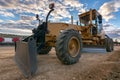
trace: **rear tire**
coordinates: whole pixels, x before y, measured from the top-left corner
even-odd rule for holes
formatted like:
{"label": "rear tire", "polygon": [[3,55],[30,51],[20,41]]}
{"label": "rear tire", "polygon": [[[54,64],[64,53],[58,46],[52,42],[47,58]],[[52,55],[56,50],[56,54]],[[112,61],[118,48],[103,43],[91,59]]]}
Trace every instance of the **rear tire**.
{"label": "rear tire", "polygon": [[113,50],[113,40],[109,38],[106,38],[105,43],[106,41],[106,51],[108,52],[112,52]]}
{"label": "rear tire", "polygon": [[113,39],[110,39],[112,50],[113,52],[114,50],[114,44]]}
{"label": "rear tire", "polygon": [[80,35],[78,31],[71,29],[69,30],[63,31],[59,36],[56,43],[56,54],[58,58],[63,64],[67,64],[68,65],[73,64],[79,61],[80,56],[81,58],[81,53],[80,53],[82,49],[82,40]]}

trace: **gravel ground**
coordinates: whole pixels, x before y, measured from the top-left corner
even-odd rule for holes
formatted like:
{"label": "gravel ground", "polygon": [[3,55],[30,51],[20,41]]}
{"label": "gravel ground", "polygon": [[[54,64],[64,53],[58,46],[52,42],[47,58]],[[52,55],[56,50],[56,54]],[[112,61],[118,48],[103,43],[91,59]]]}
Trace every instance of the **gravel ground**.
{"label": "gravel ground", "polygon": [[[38,69],[36,73],[31,79],[32,80],[120,80],[120,47],[115,46],[115,51],[110,53],[83,53],[78,63],[77,63],[73,65],[65,65],[60,62],[57,58],[54,49],[51,50],[49,54],[45,55],[39,55],[38,58]],[[29,80],[24,78],[24,77],[16,65],[13,59],[14,55],[14,47],[0,47],[0,80]]]}

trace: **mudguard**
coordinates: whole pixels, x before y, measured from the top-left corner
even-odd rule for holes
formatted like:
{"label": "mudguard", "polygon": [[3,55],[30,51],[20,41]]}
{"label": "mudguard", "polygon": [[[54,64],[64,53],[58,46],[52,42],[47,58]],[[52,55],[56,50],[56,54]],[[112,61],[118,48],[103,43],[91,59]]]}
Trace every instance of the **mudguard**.
{"label": "mudguard", "polygon": [[21,71],[25,77],[29,77],[33,75],[33,73],[34,75],[37,69],[37,54],[36,41],[35,42],[34,38],[30,37],[28,40],[28,42],[20,41],[16,42],[16,48],[15,57],[14,58],[16,63],[18,67]]}

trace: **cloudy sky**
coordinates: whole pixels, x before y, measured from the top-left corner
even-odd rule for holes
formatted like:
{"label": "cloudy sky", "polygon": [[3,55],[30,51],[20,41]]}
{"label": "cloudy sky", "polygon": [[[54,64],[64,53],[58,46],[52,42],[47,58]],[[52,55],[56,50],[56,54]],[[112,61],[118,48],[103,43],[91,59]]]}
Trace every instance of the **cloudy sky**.
{"label": "cloudy sky", "polygon": [[40,19],[44,21],[47,14],[49,10],[48,6],[49,4],[54,2],[55,4],[55,9],[53,13],[51,15],[49,20],[53,22],[63,22],[70,23],[70,18],[71,14],[74,18],[74,22],[76,22],[78,20],[78,16],[77,15],[89,10],[90,8],[95,9],[97,9],[99,13],[103,16],[103,25],[106,32],[108,34],[112,37],[116,38],[120,38],[119,36],[120,36],[120,0],[0,0],[0,33],[14,34],[23,35],[30,35],[31,33],[31,29],[35,28],[37,22],[35,18],[35,14],[39,14],[40,15]]}

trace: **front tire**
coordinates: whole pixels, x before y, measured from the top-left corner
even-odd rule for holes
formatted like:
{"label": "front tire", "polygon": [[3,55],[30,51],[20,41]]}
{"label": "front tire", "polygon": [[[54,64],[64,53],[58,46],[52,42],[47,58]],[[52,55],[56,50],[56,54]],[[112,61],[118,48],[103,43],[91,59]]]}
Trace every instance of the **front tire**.
{"label": "front tire", "polygon": [[63,64],[67,64],[68,65],[73,64],[79,61],[80,56],[81,58],[81,53],[80,53],[82,49],[82,40],[80,35],[78,31],[71,29],[69,30],[63,31],[59,36],[56,43],[56,54],[58,58]]}
{"label": "front tire", "polygon": [[53,48],[51,46],[47,46],[43,48],[39,51],[37,51],[39,55],[46,54],[50,53],[48,52]]}

